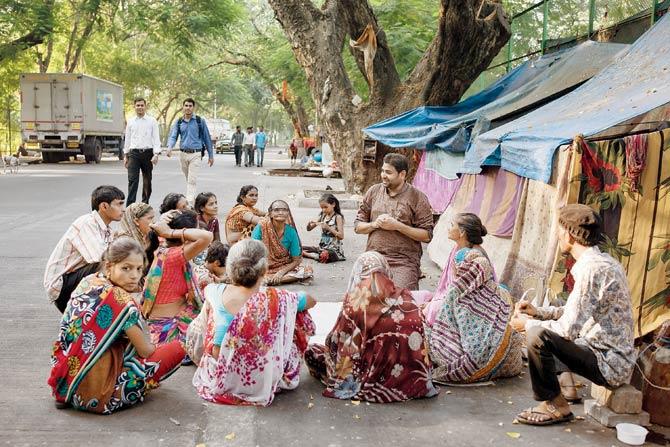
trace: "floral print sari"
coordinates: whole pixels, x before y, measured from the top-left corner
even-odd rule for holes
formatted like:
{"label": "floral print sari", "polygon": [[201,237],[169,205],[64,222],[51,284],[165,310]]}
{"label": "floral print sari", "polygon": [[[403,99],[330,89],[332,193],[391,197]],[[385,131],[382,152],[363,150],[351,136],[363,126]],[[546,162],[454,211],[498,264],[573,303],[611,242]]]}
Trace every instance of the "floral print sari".
{"label": "floral print sari", "polygon": [[213,310],[207,315],[208,326],[205,342],[205,350],[193,379],[193,384],[202,398],[212,402],[233,405],[252,405],[267,406],[271,404],[276,393],[283,389],[292,390],[298,386],[303,353],[307,347],[308,337],[314,334],[315,328],[308,311],[297,312],[299,299],[297,293],[271,288],[253,294],[233,319],[221,344],[218,359],[212,355],[214,328]]}
{"label": "floral print sari", "polygon": [[420,310],[413,302],[409,291],[396,288],[389,276],[389,268],[385,259],[378,252],[366,252],[359,257],[354,266],[342,309],[334,327],[327,336],[325,346],[312,344],[304,355],[311,374],[326,385],[323,396],[342,399],[354,399],[380,403],[401,401],[438,395],[431,378],[431,365],[424,339],[423,319]]}
{"label": "floral print sari", "polygon": [[248,212],[249,212],[257,216],[262,217],[263,213],[256,208],[247,206],[242,204],[236,204],[230,211],[226,219],[225,224],[226,235],[231,232],[236,233],[241,233],[239,240],[241,240],[249,238],[256,224],[246,222],[242,217]]}
{"label": "floral print sari", "polygon": [[157,387],[157,382],[169,376],[180,364],[170,365],[167,372],[160,371],[160,360],[140,358],[125,335],[125,330],[135,325],[141,324],[140,311],[129,293],[113,285],[100,274],[94,274],[83,279],[73,294],[62,319],[59,336],[53,347],[52,356],[52,370],[48,381],[58,402],[71,404],[75,409],[97,413],[106,414],[140,403],[149,389]]}

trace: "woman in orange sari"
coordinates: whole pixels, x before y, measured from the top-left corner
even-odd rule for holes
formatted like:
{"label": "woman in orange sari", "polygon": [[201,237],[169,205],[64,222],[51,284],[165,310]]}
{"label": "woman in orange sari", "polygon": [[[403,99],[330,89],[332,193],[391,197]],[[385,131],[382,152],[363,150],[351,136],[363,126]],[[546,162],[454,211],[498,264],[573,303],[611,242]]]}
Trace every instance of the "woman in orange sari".
{"label": "woman in orange sari", "polygon": [[225,224],[226,238],[229,244],[231,245],[240,240],[249,238],[254,228],[266,213],[254,207],[258,201],[258,189],[252,185],[246,185],[241,188],[237,198],[237,204],[229,211]]}
{"label": "woman in orange sari", "polygon": [[312,278],[313,270],[311,266],[302,264],[302,247],[289,206],[285,201],[276,200],[269,206],[268,217],[262,218],[253,231],[251,237],[264,243],[268,251],[268,272],[266,276],[266,284],[271,285],[287,284]]}

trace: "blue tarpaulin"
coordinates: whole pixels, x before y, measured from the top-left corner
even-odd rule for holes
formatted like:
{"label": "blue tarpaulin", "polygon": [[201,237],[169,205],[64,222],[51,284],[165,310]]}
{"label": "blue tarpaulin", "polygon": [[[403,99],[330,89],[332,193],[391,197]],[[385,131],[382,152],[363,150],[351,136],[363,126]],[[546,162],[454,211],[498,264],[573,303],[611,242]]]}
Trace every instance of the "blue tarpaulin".
{"label": "blue tarpaulin", "polygon": [[570,143],[576,134],[592,136],[666,104],[670,103],[670,18],[669,13],[635,42],[625,54],[620,56],[610,65],[588,81],[570,93],[513,121],[480,135],[475,139],[466,153],[463,169],[465,173],[480,173],[480,167],[491,154],[498,154],[502,168],[522,176],[546,182],[550,180],[554,153],[559,146]]}
{"label": "blue tarpaulin", "polygon": [[572,48],[567,49],[526,62],[485,90],[453,106],[445,107],[421,107],[388,119],[363,130],[367,135],[391,147],[409,147],[421,149],[442,149],[453,152],[464,152],[470,143],[471,136],[487,131],[492,121],[499,118],[531,109],[562,93],[566,92],[590,78],[611,62],[617,54],[627,47],[626,45],[593,42],[589,41]]}

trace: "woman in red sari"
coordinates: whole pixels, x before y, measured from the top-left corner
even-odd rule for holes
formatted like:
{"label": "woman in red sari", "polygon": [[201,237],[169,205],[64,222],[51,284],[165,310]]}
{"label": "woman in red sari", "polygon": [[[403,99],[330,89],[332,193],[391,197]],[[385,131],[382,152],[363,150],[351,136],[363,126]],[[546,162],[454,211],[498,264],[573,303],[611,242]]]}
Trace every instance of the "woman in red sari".
{"label": "woman in red sari", "polygon": [[341,312],[333,328],[326,338],[326,345],[310,345],[304,356],[311,374],[323,382],[326,387],[323,396],[344,399],[354,399],[380,403],[402,401],[416,398],[436,396],[437,392],[432,383],[430,361],[425,343],[422,315],[408,290],[396,288],[391,278],[388,264],[382,255],[376,252],[365,252],[355,262]]}

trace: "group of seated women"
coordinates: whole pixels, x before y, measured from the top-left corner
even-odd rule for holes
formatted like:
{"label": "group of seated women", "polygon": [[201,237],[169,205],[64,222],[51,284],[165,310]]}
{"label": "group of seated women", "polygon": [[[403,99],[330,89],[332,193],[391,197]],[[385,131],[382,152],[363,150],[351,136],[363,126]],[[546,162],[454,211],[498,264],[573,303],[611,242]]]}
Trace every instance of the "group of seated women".
{"label": "group of seated women", "polygon": [[[216,240],[218,229],[216,196],[210,194],[197,201],[197,212],[178,208],[179,195],[169,195],[160,210],[162,217],[153,223],[154,212],[146,203],[128,206],[117,239],[111,243],[105,255],[103,271],[85,278],[72,296],[62,320],[60,334],[53,351],[50,383],[58,405],[105,414],[136,403],[181,364],[190,362],[186,349],[198,366],[192,381],[199,395],[209,401],[228,404],[270,405],[278,391],[297,388],[303,358],[311,374],[325,385],[324,396],[383,403],[437,395],[434,383],[467,383],[517,375],[521,369],[521,338],[509,325],[514,308],[508,293],[496,283],[491,263],[480,245],[486,230],[474,214],[458,214],[449,235],[457,246],[435,294],[397,288],[385,258],[377,252],[365,252],[356,259],[338,318],[323,345],[308,343],[316,328],[307,310],[317,304],[312,295],[270,287],[309,278],[309,268],[302,265],[303,250],[288,204],[280,199],[272,202],[266,215],[255,208],[259,190],[244,186],[225,223],[229,248]],[[308,223],[308,230],[321,227],[323,244],[308,251],[324,262],[344,259],[341,248],[343,220],[338,206],[325,197],[319,220]],[[210,279],[200,282],[197,264],[198,257]]]}

